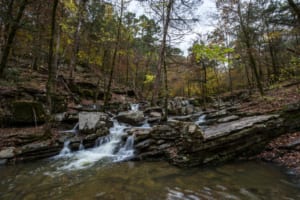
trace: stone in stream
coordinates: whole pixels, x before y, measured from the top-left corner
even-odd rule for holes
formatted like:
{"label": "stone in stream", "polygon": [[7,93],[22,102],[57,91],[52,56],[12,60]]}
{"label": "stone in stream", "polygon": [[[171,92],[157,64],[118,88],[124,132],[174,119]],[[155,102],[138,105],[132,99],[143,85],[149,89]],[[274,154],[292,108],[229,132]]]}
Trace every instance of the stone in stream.
{"label": "stone in stream", "polygon": [[145,120],[144,113],[141,111],[127,111],[123,112],[120,112],[116,117],[116,119],[120,122],[126,123],[135,126],[139,126],[143,124]]}
{"label": "stone in stream", "polygon": [[0,151],[0,159],[4,159],[13,158],[15,155],[15,147],[7,147],[1,150]]}
{"label": "stone in stream", "polygon": [[104,128],[108,128],[112,126],[112,122],[108,114],[101,112],[79,112],[79,131],[85,133],[91,133],[97,130],[98,129]]}

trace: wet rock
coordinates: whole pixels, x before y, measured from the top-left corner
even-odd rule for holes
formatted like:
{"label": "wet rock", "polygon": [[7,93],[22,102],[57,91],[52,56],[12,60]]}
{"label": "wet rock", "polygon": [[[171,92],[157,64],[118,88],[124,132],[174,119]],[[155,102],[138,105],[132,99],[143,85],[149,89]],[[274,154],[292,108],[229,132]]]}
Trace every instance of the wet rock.
{"label": "wet rock", "polygon": [[260,115],[262,116],[258,116],[246,117],[236,121],[225,123],[224,123],[209,127],[205,130],[205,138],[207,139],[211,139],[216,137],[220,137],[224,135],[226,135],[232,132],[236,132],[244,129],[252,127],[254,124],[259,123],[261,124],[262,123],[271,119],[274,119],[279,117],[279,115]]}
{"label": "wet rock", "polygon": [[135,143],[135,147],[136,149],[141,151],[143,149],[151,147],[149,146],[151,145],[156,141],[152,139],[145,139],[147,140],[143,140],[143,141],[136,144]]}
{"label": "wet rock", "polygon": [[54,120],[57,122],[62,122],[62,121],[66,120],[67,116],[67,113],[65,112],[61,113],[58,113],[54,115]]}
{"label": "wet rock", "polygon": [[0,159],[6,159],[13,158],[15,156],[15,152],[13,151],[15,151],[15,147],[7,147],[1,150],[0,151]]}
{"label": "wet rock", "polygon": [[144,114],[142,111],[127,111],[123,112],[120,112],[116,117],[117,120],[121,122],[126,123],[131,125],[136,126],[142,125],[145,119]]}
{"label": "wet rock", "polygon": [[3,165],[7,163],[7,159],[0,159],[0,165]]}
{"label": "wet rock", "polygon": [[148,159],[153,160],[154,158],[167,160],[171,163],[178,166],[196,166],[223,162],[237,157],[243,155],[252,155],[258,152],[265,144],[267,140],[285,131],[282,127],[284,121],[277,115],[262,115],[258,116],[246,117],[235,121],[225,122],[220,124],[209,126],[204,132],[196,124],[189,122],[185,122],[173,120],[168,121],[167,124],[154,126],[149,133],[144,135],[138,142],[137,155],[138,159]]}
{"label": "wet rock", "polygon": [[98,129],[110,127],[112,126],[112,122],[110,120],[110,116],[109,118],[108,114],[101,112],[79,112],[79,131],[85,133],[90,133],[95,131]]}
{"label": "wet rock", "polygon": [[232,115],[230,116],[221,118],[216,121],[219,123],[224,123],[236,120],[240,119],[238,118],[240,117],[236,115]]}
{"label": "wet rock", "polygon": [[162,117],[162,113],[158,112],[150,112],[149,116],[152,118],[161,118]]}
{"label": "wet rock", "polygon": [[158,106],[154,107],[150,107],[145,109],[144,113],[148,114],[152,112],[161,113],[162,113],[162,108]]}
{"label": "wet rock", "polygon": [[223,110],[220,110],[213,112],[208,113],[206,116],[207,119],[212,119],[224,117],[227,115],[228,115],[228,113],[226,109],[221,109]]}

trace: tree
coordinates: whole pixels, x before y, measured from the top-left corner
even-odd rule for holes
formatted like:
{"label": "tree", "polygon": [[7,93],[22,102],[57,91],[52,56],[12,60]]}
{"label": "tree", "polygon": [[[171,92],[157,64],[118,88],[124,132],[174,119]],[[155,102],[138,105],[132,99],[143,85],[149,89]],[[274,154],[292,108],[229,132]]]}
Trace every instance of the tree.
{"label": "tree", "polygon": [[53,4],[51,20],[51,35],[49,43],[48,68],[48,73],[47,90],[47,101],[50,114],[52,113],[52,109],[53,107],[52,103],[52,98],[54,94],[55,90],[55,75],[56,75],[53,63],[53,54],[54,42],[56,26],[56,15],[57,7],[59,0],[54,0]]}
{"label": "tree", "polygon": [[[22,0],[22,1],[19,7],[16,18],[14,20],[12,16],[11,19],[11,23],[7,22],[5,30],[9,32],[8,33],[7,39],[5,42],[5,44],[2,53],[0,64],[0,78],[3,78],[4,74],[4,70],[6,67],[9,55],[15,36],[18,29],[25,9],[28,3],[28,0]],[[8,14],[9,19],[10,17],[14,1],[11,1],[9,5]]]}

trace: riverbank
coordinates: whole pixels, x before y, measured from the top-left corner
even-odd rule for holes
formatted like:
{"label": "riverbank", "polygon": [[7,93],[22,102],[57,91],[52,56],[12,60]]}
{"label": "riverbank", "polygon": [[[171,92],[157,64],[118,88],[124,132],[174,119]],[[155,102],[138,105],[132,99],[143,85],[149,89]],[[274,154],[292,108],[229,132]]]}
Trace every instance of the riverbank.
{"label": "riverbank", "polygon": [[[162,112],[161,106],[152,107],[146,101],[141,104],[141,111],[129,112],[123,112],[129,109],[129,101],[136,102],[129,90],[121,91],[116,88],[113,91],[112,109],[107,113],[101,113],[102,97],[96,102],[92,101],[92,95],[83,95],[91,92],[81,92],[90,90],[91,86],[96,91],[97,87],[86,78],[75,81],[77,87],[71,92],[66,91],[66,87],[61,90],[66,92],[64,98],[58,99],[58,112],[53,116],[54,120],[50,128],[45,126],[44,93],[42,89],[18,88],[1,90],[2,109],[7,109],[2,114],[2,118],[10,122],[3,125],[7,128],[0,129],[0,163],[15,163],[19,161],[29,161],[57,155],[63,147],[66,139],[70,140],[70,149],[77,152],[82,144],[87,148],[94,147],[98,138],[108,135],[108,130],[112,125],[111,116],[125,123],[130,123],[134,126],[142,125],[147,120],[153,128],[147,132],[129,131],[129,135],[136,134],[136,160],[160,159],[167,160],[171,163],[180,166],[198,166],[209,165],[237,159],[242,155],[251,158],[255,154],[263,151],[269,153],[270,147],[264,146],[272,139],[282,134],[299,130],[296,120],[299,115],[299,107],[300,97],[299,82],[289,82],[280,84],[266,91],[265,97],[261,97],[255,92],[251,94],[247,91],[236,91],[228,96],[222,95],[217,100],[213,99],[205,110],[200,107],[201,99],[174,98],[169,101],[169,112],[174,115],[169,118],[178,122],[164,124],[160,123]],[[255,158],[277,163],[280,159],[282,166],[291,167],[295,166],[299,163],[292,164],[290,157],[297,161],[300,157],[298,146],[296,144],[293,153],[289,153],[281,159],[263,157],[264,152]],[[72,129],[79,121],[79,129]],[[201,117],[205,117],[205,122],[200,122]],[[286,139],[279,137],[279,142]],[[80,100],[76,103],[74,96]],[[300,139],[298,134],[293,138]],[[195,124],[201,125],[199,130]],[[90,127],[86,131],[84,127]],[[123,138],[124,142],[128,136]],[[273,148],[271,152],[277,151]],[[298,174],[298,170],[293,170]]]}

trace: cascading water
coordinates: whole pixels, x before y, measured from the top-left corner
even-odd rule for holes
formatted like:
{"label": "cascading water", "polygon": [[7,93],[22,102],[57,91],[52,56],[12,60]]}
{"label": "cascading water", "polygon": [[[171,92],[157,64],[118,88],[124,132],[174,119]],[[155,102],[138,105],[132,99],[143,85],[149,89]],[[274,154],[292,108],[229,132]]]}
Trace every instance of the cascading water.
{"label": "cascading water", "polygon": [[139,104],[130,104],[131,111],[139,111]]}
{"label": "cascading water", "polygon": [[[57,158],[68,158],[64,163],[64,165],[58,169],[67,170],[73,170],[85,168],[89,167],[93,165],[97,162],[103,160],[113,162],[117,162],[127,160],[134,156],[134,135],[127,136],[126,143],[123,138],[126,134],[125,130],[131,127],[120,123],[115,119],[113,122],[113,127],[111,127],[109,131],[109,135],[103,136],[98,138],[95,142],[94,148],[89,149],[85,149],[81,140],[79,151],[75,152],[71,152],[69,145],[70,141],[66,141],[64,147],[61,152]],[[77,123],[72,130],[62,131],[62,133],[77,133],[78,127]],[[139,108],[139,104],[131,104],[131,112],[137,112]],[[146,121],[141,127],[145,128],[149,128],[150,126]]]}
{"label": "cascading water", "polygon": [[85,148],[83,144],[83,143],[82,139],[79,146],[79,151],[86,149]]}
{"label": "cascading water", "polygon": [[202,125],[205,121],[206,115],[202,114],[204,115],[200,115],[198,119],[195,123],[198,125]]}
{"label": "cascading water", "polygon": [[57,157],[67,157],[71,155],[71,149],[69,147],[70,141],[68,140],[67,139],[64,143],[63,149],[62,149]]}
{"label": "cascading water", "polygon": [[[85,168],[89,167],[93,165],[97,162],[101,160],[109,160],[115,162],[126,160],[130,158],[134,155],[134,150],[133,146],[134,136],[128,136],[127,140],[123,146],[123,142],[122,137],[126,134],[124,131],[125,128],[128,128],[128,126],[121,124],[115,120],[112,128],[110,128],[110,134],[99,138],[98,139],[94,148],[90,149],[82,149],[81,151],[73,152],[70,161],[59,169],[69,170],[73,170]],[[70,152],[67,154],[60,154],[61,156],[66,155],[70,158]]]}
{"label": "cascading water", "polygon": [[70,130],[60,131],[60,133],[72,133],[77,134],[78,132],[79,126],[79,122],[77,122],[74,127]]}

